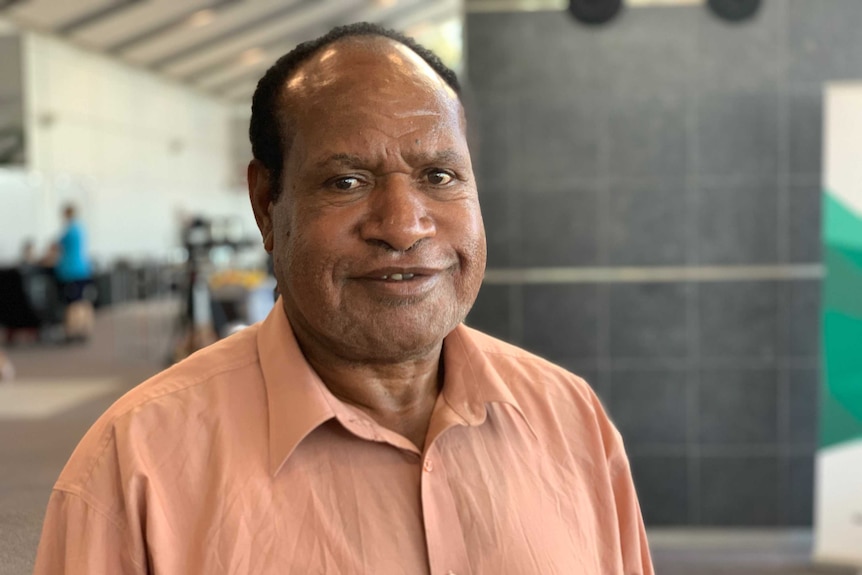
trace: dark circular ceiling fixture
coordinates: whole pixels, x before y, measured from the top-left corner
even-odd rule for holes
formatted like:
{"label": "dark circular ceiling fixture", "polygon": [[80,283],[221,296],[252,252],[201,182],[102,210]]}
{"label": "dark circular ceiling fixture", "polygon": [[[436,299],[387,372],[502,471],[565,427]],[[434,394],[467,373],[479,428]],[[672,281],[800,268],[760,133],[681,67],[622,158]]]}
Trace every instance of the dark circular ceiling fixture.
{"label": "dark circular ceiling fixture", "polygon": [[761,0],[708,0],[708,7],[715,15],[724,20],[732,22],[740,22],[752,18],[760,8]]}
{"label": "dark circular ceiling fixture", "polygon": [[569,0],[569,11],[576,20],[589,25],[601,25],[610,22],[620,11],[622,7],[622,0]]}

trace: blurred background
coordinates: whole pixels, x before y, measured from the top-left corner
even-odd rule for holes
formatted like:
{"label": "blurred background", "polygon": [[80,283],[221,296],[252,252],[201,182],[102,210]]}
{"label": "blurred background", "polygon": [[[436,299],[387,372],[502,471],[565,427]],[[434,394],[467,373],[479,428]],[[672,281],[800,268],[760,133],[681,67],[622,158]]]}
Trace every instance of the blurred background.
{"label": "blurred background", "polygon": [[[822,228],[825,91],[832,82],[862,80],[862,0],[188,0],[0,0],[0,343],[0,573],[29,573],[50,488],[81,435],[113,400],[147,376],[269,312],[274,284],[247,199],[245,182],[251,95],[259,77],[281,54],[337,25],[366,19],[403,31],[438,53],[463,79],[472,153],[490,246],[487,278],[467,323],[537,353],[583,376],[596,390],[625,439],[659,573],[848,573],[828,557],[812,562],[821,367]],[[56,279],[57,247],[72,225],[86,230],[90,286],[72,303]],[[848,553],[842,563],[862,569],[862,557]],[[862,550],[862,507],[853,535]],[[67,205],[77,208],[73,225],[62,216]],[[69,318],[76,304],[93,312]]]}

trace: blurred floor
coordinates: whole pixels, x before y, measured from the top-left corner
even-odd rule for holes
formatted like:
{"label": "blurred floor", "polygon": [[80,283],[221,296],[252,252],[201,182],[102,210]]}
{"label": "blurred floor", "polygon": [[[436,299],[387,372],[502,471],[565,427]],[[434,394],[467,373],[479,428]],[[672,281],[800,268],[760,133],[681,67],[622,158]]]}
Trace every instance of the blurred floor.
{"label": "blurred floor", "polygon": [[[94,337],[89,343],[77,346],[43,346],[23,344],[7,351],[19,374],[13,384],[0,384],[0,575],[19,575],[30,573],[48,494],[64,463],[88,427],[118,396],[165,366],[178,305],[174,300],[120,306],[98,313]],[[658,575],[809,575],[818,573],[856,575],[855,570],[810,567],[811,533],[806,530],[758,531],[674,529],[649,532]]]}
{"label": "blurred floor", "polygon": [[178,305],[172,300],[118,306],[97,314],[94,337],[88,343],[68,346],[22,343],[6,350],[16,369],[17,377],[13,383],[0,383],[0,575],[16,575],[30,573],[46,504],[52,486],[76,444],[96,418],[120,395],[165,366]]}
{"label": "blurred floor", "polygon": [[677,529],[650,529],[649,537],[657,575],[812,575],[816,574],[833,575],[862,575],[862,570],[830,566],[811,566],[812,534],[810,529]]}

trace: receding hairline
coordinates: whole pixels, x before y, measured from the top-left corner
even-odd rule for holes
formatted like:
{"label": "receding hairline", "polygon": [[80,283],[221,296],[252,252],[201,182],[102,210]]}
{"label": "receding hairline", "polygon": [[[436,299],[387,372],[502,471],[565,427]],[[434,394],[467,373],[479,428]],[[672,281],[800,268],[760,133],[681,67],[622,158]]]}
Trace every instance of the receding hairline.
{"label": "receding hairline", "polygon": [[370,52],[381,56],[394,51],[401,53],[407,52],[415,66],[423,67],[432,73],[439,81],[439,89],[444,91],[457,105],[459,118],[462,128],[466,130],[466,113],[458,94],[436,70],[409,46],[392,38],[376,34],[346,36],[319,47],[297,66],[290,75],[286,76],[278,90],[276,100],[279,105],[273,110],[278,123],[279,134],[282,138],[283,152],[282,162],[289,151],[293,139],[286,135],[291,134],[294,127],[290,125],[298,103],[291,95],[288,89],[290,82],[307,67],[319,63],[320,56],[328,49],[345,44],[353,44],[367,48],[371,48]]}
{"label": "receding hairline", "polygon": [[460,103],[459,94],[449,85],[444,77],[439,73],[420,55],[414,51],[411,47],[396,40],[382,35],[354,35],[344,37],[319,47],[297,66],[290,75],[286,76],[278,90],[277,98],[282,105],[289,105],[288,96],[288,86],[297,76],[310,67],[319,64],[321,55],[328,50],[340,45],[354,45],[363,47],[364,51],[381,56],[395,52],[409,55],[412,64],[429,72],[438,80],[441,88]]}

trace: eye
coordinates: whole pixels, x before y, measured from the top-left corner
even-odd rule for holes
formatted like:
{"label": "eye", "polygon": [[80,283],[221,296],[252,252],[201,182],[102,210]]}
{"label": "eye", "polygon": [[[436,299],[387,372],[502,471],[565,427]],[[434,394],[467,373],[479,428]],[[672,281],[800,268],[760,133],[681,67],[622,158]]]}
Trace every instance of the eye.
{"label": "eye", "polygon": [[437,186],[446,186],[454,180],[454,176],[447,171],[438,169],[433,169],[426,174],[427,181],[431,184]]}
{"label": "eye", "polygon": [[353,190],[357,188],[361,185],[361,181],[357,177],[349,176],[335,179],[332,183],[333,187],[339,190],[344,191],[349,191]]}

